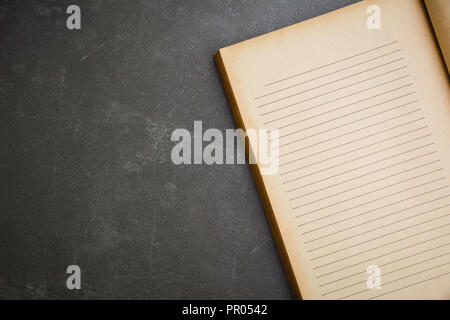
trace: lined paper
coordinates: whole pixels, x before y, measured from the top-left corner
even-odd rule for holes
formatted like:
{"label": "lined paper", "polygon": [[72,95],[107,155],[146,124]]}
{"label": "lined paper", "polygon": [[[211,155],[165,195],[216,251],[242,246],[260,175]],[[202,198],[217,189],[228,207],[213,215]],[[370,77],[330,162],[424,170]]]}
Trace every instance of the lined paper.
{"label": "lined paper", "polygon": [[[450,143],[450,91],[447,71],[421,0],[366,0],[332,13],[222,49],[216,56],[233,113],[239,128],[278,130],[280,140],[272,146],[278,150],[279,172],[275,175],[262,175],[256,170],[255,179],[294,293],[308,299],[450,299]],[[380,6],[383,20],[381,30],[369,30],[366,25],[368,5]],[[381,272],[381,289],[369,289],[367,267],[376,265]]]}
{"label": "lined paper", "polygon": [[[415,86],[410,77],[408,65],[398,40],[387,43],[309,70],[277,79],[264,85],[263,94],[253,99],[265,128],[280,130],[279,152],[280,168],[283,186],[290,203],[301,240],[306,247],[322,296],[336,299],[359,298],[380,298],[393,292],[450,274],[450,189],[436,153],[433,139]],[[365,267],[375,264],[382,269],[383,293],[367,289]]]}

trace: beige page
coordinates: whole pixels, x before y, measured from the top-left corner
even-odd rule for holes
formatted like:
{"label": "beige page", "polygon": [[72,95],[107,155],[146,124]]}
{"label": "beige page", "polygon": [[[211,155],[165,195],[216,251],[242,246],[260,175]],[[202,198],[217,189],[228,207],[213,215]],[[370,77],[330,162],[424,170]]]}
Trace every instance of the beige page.
{"label": "beige page", "polygon": [[440,46],[442,53],[447,64],[447,68],[450,69],[450,0],[425,0],[426,7],[433,25],[434,30]]}
{"label": "beige page", "polygon": [[[276,240],[284,245],[292,271],[293,287],[299,286],[304,299],[450,299],[450,287],[450,93],[447,73],[429,25],[423,3],[419,0],[371,0],[361,2],[329,14],[222,49],[218,52],[225,70],[224,83],[232,105],[239,106],[233,111],[237,121],[247,129],[279,129],[279,174],[262,176],[260,184],[262,197],[267,193],[266,209],[272,207],[275,220],[274,232],[279,228],[282,238]],[[381,29],[369,30],[366,26],[368,5],[378,5],[381,9]],[[380,287],[376,289],[377,281],[366,281],[378,273],[367,273],[367,269],[375,264],[381,273]]]}

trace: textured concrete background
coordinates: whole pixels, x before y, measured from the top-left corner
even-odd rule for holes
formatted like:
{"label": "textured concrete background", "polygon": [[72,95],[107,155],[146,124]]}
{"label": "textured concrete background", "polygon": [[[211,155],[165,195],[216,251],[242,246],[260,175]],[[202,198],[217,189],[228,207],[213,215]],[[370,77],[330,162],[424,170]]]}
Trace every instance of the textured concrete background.
{"label": "textured concrete background", "polygon": [[[213,54],[220,48],[339,8],[357,1],[348,0],[150,1],[4,1],[0,3],[0,285],[0,298],[212,298],[287,299],[291,294],[249,168],[245,165],[208,166],[204,165],[176,166],[170,161],[171,133],[176,128],[193,129],[193,120],[202,120],[204,129],[212,127],[222,129],[236,128],[213,61]],[[78,264],[82,270],[82,291],[68,291],[65,286],[67,265]],[[68,4],[79,4],[82,12],[82,31],[70,31],[65,28]]]}

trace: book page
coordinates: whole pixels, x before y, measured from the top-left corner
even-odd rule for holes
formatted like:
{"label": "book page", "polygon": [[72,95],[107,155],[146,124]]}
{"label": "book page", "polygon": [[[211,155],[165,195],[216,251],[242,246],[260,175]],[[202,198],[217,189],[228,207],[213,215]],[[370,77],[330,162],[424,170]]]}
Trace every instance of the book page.
{"label": "book page", "polygon": [[[277,223],[295,279],[304,299],[450,299],[450,289],[450,93],[447,75],[421,0],[375,0],[361,2],[329,14],[219,50],[244,129],[279,129],[279,174],[261,176],[263,186]],[[379,6],[381,15],[381,29],[369,29],[367,8],[372,5]],[[381,273],[373,288],[370,278],[374,267]]]}
{"label": "book page", "polygon": [[429,15],[432,22],[433,28],[439,43],[442,53],[447,65],[447,68],[450,69],[450,8],[450,1],[446,0],[425,0],[426,7]]}

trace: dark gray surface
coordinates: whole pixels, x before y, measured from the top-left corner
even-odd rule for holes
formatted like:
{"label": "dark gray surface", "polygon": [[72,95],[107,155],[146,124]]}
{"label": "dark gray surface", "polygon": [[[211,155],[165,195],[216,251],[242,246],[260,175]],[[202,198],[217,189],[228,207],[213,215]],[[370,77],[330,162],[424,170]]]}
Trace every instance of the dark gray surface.
{"label": "dark gray surface", "polygon": [[[325,13],[356,1],[352,0],[335,0],[165,1],[1,1],[0,6],[0,131],[1,135],[0,154],[0,298],[207,298],[287,299],[292,297],[249,168],[245,165],[206,165],[176,166],[170,161],[171,142],[170,135],[175,128],[193,129],[193,120],[202,120],[204,129],[212,127],[224,130],[235,126],[212,56],[220,48]],[[66,9],[69,4],[79,4],[82,11],[82,31],[66,30]],[[66,290],[66,266],[78,264],[82,270],[82,291]]]}

